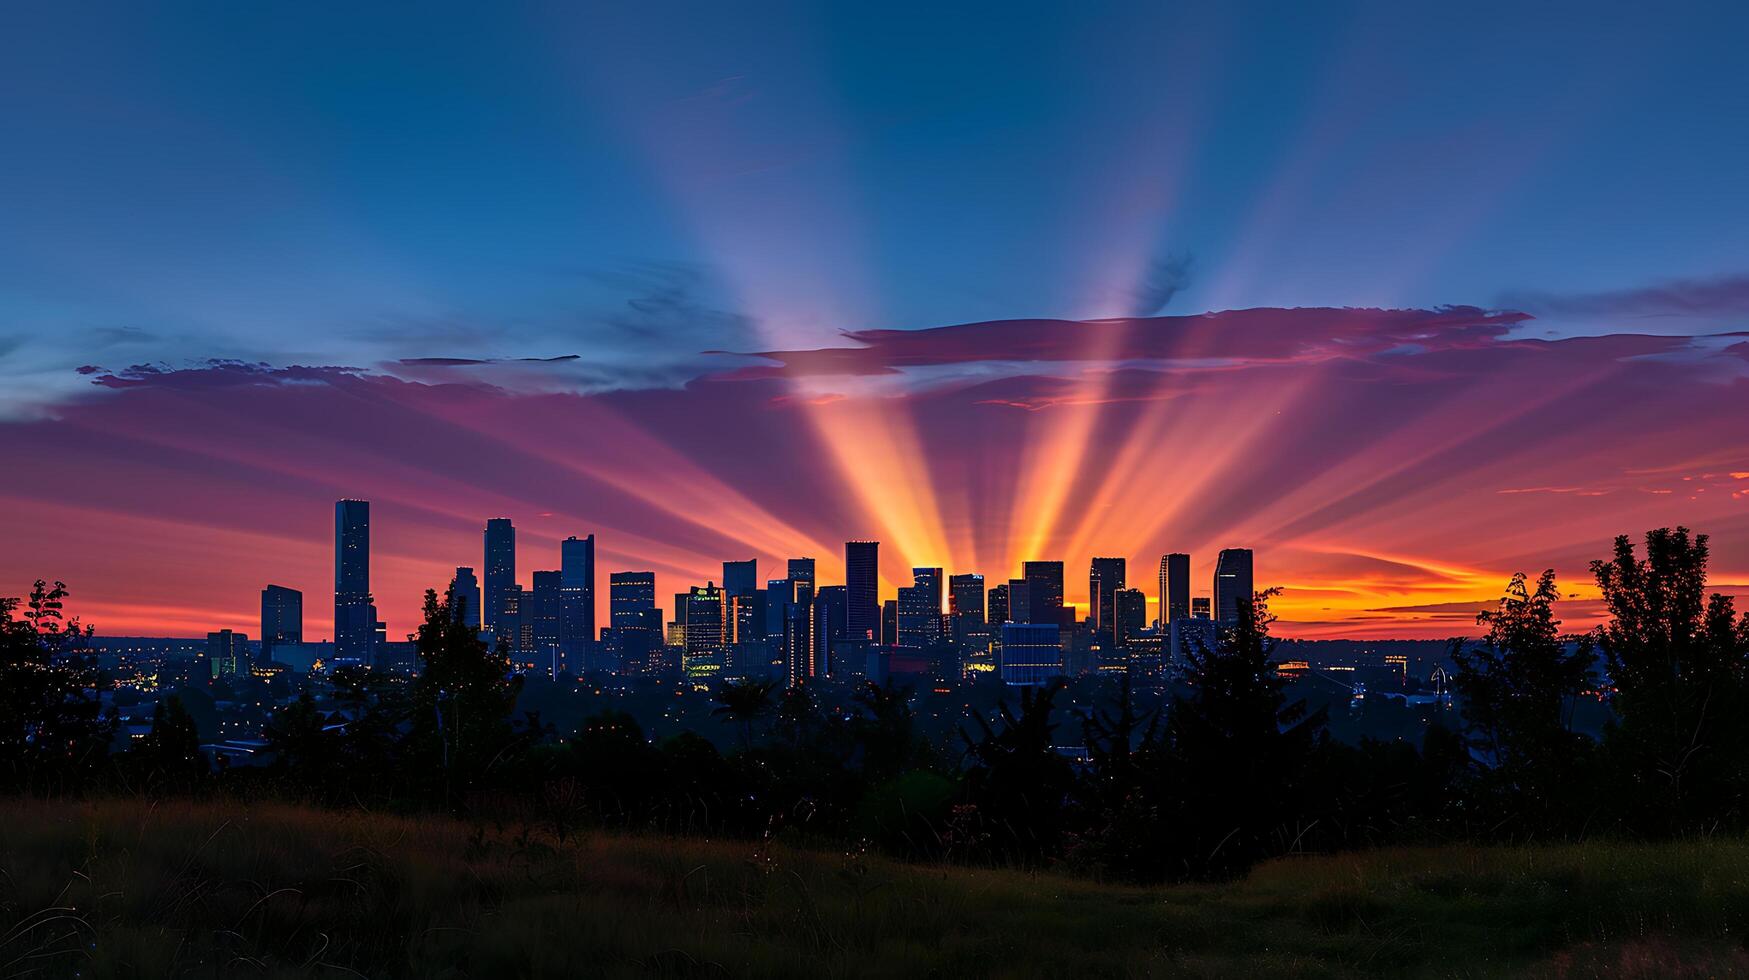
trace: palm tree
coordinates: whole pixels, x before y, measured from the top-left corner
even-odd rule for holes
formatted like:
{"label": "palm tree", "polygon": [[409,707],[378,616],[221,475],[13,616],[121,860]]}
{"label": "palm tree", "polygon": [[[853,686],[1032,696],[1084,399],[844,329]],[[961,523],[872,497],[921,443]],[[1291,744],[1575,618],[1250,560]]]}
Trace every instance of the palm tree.
{"label": "palm tree", "polygon": [[741,679],[728,681],[713,695],[713,699],[719,706],[713,710],[712,715],[740,724],[744,752],[750,748],[753,721],[771,712],[773,704],[772,695],[776,687],[776,682],[750,679]]}

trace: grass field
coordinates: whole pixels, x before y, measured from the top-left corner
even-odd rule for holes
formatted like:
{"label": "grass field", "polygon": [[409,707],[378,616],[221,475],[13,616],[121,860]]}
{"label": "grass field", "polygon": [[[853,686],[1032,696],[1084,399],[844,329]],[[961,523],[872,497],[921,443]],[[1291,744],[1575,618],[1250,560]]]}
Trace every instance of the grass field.
{"label": "grass field", "polygon": [[1049,875],[900,864],[868,856],[681,839],[595,836],[565,842],[444,820],[334,813],[284,806],[111,801],[95,803],[0,802],[0,975],[97,977],[396,976],[464,977],[695,976],[1691,976],[1749,975],[1749,845],[1735,840],[1664,845],[1396,850],[1275,862],[1233,885],[1130,888]]}

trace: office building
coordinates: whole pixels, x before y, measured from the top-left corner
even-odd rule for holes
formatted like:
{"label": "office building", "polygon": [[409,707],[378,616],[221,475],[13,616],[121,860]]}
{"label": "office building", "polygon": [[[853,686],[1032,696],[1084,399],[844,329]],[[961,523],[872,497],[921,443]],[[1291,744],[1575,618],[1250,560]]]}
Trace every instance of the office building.
{"label": "office building", "polygon": [[1162,556],[1160,563],[1158,595],[1159,605],[1159,621],[1163,626],[1190,615],[1190,555],[1183,553],[1170,553]]}
{"label": "office building", "polygon": [[1191,600],[1191,619],[1208,620],[1212,618],[1211,601],[1209,597],[1196,597]]}
{"label": "office building", "polygon": [[847,637],[878,639],[880,630],[879,572],[878,561],[879,543],[874,541],[850,541],[845,544]]}
{"label": "office building", "polygon": [[908,653],[919,653],[939,644],[941,640],[942,604],[942,568],[913,568],[914,585],[899,590],[896,602],[896,643]]}
{"label": "office building", "polygon": [[510,518],[494,518],[487,521],[484,533],[484,566],[482,620],[483,626],[496,630],[498,619],[503,611],[508,590],[516,583],[516,561],[515,530]]}
{"label": "office building", "polygon": [[757,567],[757,559],[749,559],[742,561],[724,561],[722,567],[722,589],[727,597],[748,596],[758,590]]}
{"label": "office building", "polygon": [[[1027,618],[1025,622],[1061,625],[1063,621],[1064,599],[1064,564],[1060,561],[1028,561],[1023,564],[1023,578],[1027,593]],[[1011,606],[1014,601],[1011,589]]]}
{"label": "office building", "polygon": [[993,628],[1011,620],[1010,609],[1010,584],[1000,584],[989,588],[987,596],[987,621]]}
{"label": "office building", "polygon": [[1241,601],[1248,601],[1254,596],[1253,567],[1253,552],[1248,549],[1226,549],[1219,552],[1214,578],[1213,594],[1215,619],[1226,626],[1236,622]]}
{"label": "office building", "polygon": [[834,645],[842,645],[846,640],[846,627],[848,607],[848,590],[846,586],[823,586],[816,593],[813,605],[812,631],[814,652],[814,661],[812,667],[816,676],[833,674],[839,672],[834,660]]}
{"label": "office building", "polygon": [[1139,589],[1122,589],[1113,594],[1113,648],[1120,650],[1127,650],[1132,639],[1139,634],[1149,623],[1146,615],[1147,595]]}
{"label": "office building", "polygon": [[963,644],[969,634],[980,629],[985,624],[986,596],[983,576],[979,574],[956,574],[949,578],[948,597],[952,639]]}
{"label": "office building", "polygon": [[248,635],[227,629],[222,629],[207,634],[206,655],[211,678],[248,674],[249,669],[249,659],[247,651]]}
{"label": "office building", "polygon": [[481,588],[473,568],[466,566],[457,566],[449,590],[453,600],[461,607],[463,623],[478,631],[482,625],[482,597]]}
{"label": "office building", "polygon": [[532,589],[523,597],[526,604],[524,616],[528,624],[530,661],[532,667],[548,671],[555,676],[561,668],[564,657],[562,641],[565,631],[563,575],[562,570],[532,572]]}
{"label": "office building", "polygon": [[370,589],[370,564],[369,501],[344,499],[335,504],[335,604],[334,627],[337,659],[369,663],[376,632],[376,613]]}
{"label": "office building", "polygon": [[655,575],[649,571],[629,571],[610,574],[609,619],[608,635],[612,661],[617,663],[621,669],[637,671],[648,670],[652,658],[662,645],[662,616],[655,603]]}
{"label": "office building", "polygon": [[297,645],[302,643],[302,592],[270,583],[261,593],[260,658],[264,663],[274,661],[274,648],[284,645]]}
{"label": "office building", "polygon": [[1095,557],[1091,559],[1089,578],[1089,616],[1096,641],[1107,646],[1116,645],[1114,597],[1118,591],[1125,589],[1127,564],[1124,558]]}
{"label": "office building", "polygon": [[1011,623],[1002,626],[1002,641],[997,663],[999,674],[1006,684],[1018,686],[1038,686],[1063,673],[1060,631],[1058,625],[1045,623]]}
{"label": "office building", "polygon": [[558,641],[566,657],[580,664],[585,653],[597,637],[595,590],[595,540],[593,534],[582,538],[571,536],[561,542],[561,561],[558,606],[559,632]]}
{"label": "office building", "polygon": [[890,599],[883,602],[880,625],[880,641],[883,646],[894,647],[898,642],[898,605],[896,599]]}

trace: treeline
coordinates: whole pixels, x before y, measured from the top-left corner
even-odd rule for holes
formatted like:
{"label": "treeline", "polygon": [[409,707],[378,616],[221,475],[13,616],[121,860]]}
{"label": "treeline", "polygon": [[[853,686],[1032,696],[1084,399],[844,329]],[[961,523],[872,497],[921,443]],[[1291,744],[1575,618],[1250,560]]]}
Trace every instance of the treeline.
{"label": "treeline", "polygon": [[[1125,683],[1111,702],[1082,716],[1080,733],[1058,731],[1060,685],[1027,690],[944,745],[920,736],[904,688],[865,685],[847,715],[824,712],[808,688],[731,680],[715,691],[716,713],[738,746],[725,754],[696,733],[650,742],[630,715],[606,711],[561,740],[535,714],[515,714],[520,682],[503,652],[489,649],[467,625],[458,598],[428,593],[416,641],[422,670],[409,684],[363,672],[341,679],[331,702],[304,697],[278,712],[268,732],[273,764],[210,773],[190,718],[173,697],[160,702],[150,735],[113,754],[114,724],[96,697],[103,680],[79,648],[80,627],[62,616],[65,587],[39,584],[26,601],[6,600],[0,666],[0,781],[10,793],[222,793],[371,808],[430,809],[566,836],[593,828],[739,836],[797,835],[923,859],[1059,866],[1141,881],[1231,876],[1272,855],[1436,840],[1527,841],[1603,836],[1662,837],[1743,831],[1749,767],[1749,617],[1738,617],[1729,597],[1706,594],[1707,539],[1680,528],[1649,532],[1642,557],[1625,536],[1591,569],[1609,617],[1604,627],[1576,636],[1561,633],[1554,573],[1514,577],[1496,609],[1479,617],[1480,637],[1451,645],[1461,723],[1431,726],[1421,744],[1332,741],[1323,715],[1292,699],[1273,665],[1267,592],[1246,605],[1214,649],[1186,649],[1184,682],[1162,711],[1143,710]],[[1614,715],[1600,740],[1575,732],[1570,721],[1578,697],[1608,698]],[[1085,745],[1084,763],[1055,750],[1066,741]]]}

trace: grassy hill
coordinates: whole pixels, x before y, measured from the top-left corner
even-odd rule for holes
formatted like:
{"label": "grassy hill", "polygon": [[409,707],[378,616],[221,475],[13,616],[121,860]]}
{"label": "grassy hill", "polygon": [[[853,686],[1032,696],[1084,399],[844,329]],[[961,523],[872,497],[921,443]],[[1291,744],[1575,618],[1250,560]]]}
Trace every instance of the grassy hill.
{"label": "grassy hill", "polygon": [[110,801],[93,804],[0,802],[0,976],[190,977],[939,976],[1648,976],[1749,974],[1749,845],[1735,840],[1664,845],[1414,849],[1275,862],[1233,885],[1132,888],[1051,875],[900,864],[869,856],[730,842],[611,836],[561,842],[508,828],[277,806]]}

